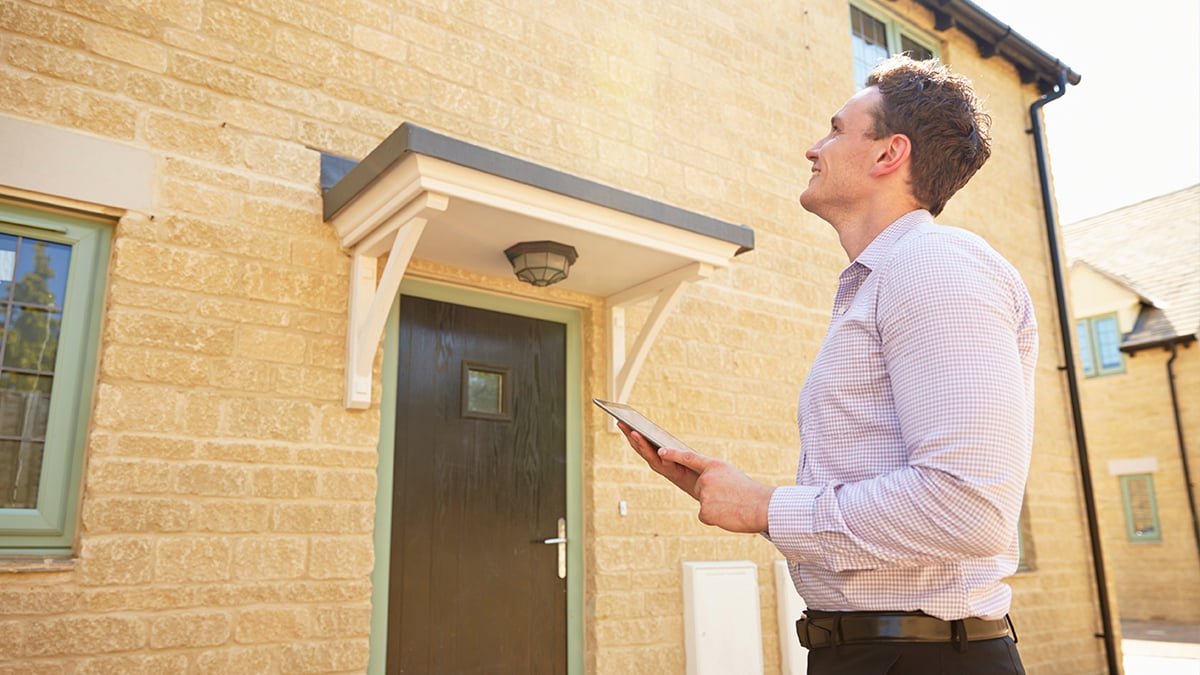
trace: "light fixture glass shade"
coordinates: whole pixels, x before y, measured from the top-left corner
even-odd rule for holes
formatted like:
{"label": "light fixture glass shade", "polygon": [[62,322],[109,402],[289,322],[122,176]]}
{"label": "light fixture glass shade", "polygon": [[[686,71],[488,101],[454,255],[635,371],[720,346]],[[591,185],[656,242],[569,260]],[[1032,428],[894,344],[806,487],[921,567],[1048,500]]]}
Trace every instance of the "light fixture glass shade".
{"label": "light fixture glass shade", "polygon": [[518,242],[504,251],[518,279],[539,287],[551,285],[567,278],[571,266],[577,258],[577,251],[571,246],[551,241]]}

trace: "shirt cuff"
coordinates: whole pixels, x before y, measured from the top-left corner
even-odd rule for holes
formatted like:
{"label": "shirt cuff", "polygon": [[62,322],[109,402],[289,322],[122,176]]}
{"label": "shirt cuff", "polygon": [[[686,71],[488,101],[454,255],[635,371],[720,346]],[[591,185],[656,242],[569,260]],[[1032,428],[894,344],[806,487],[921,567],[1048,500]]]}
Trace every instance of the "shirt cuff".
{"label": "shirt cuff", "polygon": [[819,560],[822,556],[814,528],[814,514],[816,506],[816,499],[825,488],[808,486],[783,486],[775,489],[770,500],[768,515],[768,537],[781,553],[788,559],[798,559]]}

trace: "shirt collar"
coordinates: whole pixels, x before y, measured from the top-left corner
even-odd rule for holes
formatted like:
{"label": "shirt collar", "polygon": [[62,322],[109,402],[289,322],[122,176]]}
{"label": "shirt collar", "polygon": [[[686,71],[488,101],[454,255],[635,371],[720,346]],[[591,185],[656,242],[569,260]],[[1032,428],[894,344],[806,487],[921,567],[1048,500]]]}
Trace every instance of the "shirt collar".
{"label": "shirt collar", "polygon": [[933,224],[933,217],[927,210],[919,209],[907,213],[896,220],[876,236],[868,246],[860,254],[854,262],[873,270],[886,260],[890,251],[899,240],[906,234],[919,226]]}

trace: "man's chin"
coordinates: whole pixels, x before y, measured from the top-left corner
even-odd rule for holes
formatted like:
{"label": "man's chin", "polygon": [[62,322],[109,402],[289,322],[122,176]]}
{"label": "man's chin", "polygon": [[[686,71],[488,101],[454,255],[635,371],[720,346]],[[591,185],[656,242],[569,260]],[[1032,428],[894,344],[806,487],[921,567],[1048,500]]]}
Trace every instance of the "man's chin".
{"label": "man's chin", "polygon": [[813,193],[813,189],[809,188],[802,192],[799,199],[800,204],[805,210],[818,215],[819,205],[819,201]]}

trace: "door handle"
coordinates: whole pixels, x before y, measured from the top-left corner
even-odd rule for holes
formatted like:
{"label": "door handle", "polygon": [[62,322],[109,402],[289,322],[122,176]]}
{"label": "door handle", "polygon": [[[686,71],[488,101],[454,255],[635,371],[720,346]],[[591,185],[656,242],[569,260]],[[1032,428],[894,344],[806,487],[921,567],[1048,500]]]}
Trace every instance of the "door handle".
{"label": "door handle", "polygon": [[541,543],[548,545],[557,545],[558,549],[558,569],[557,567],[558,578],[565,579],[566,575],[566,546],[567,540],[566,535],[565,518],[560,517],[557,522],[557,536],[545,539]]}

